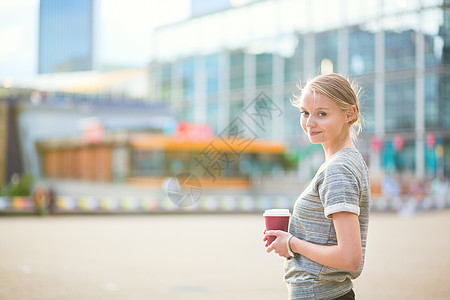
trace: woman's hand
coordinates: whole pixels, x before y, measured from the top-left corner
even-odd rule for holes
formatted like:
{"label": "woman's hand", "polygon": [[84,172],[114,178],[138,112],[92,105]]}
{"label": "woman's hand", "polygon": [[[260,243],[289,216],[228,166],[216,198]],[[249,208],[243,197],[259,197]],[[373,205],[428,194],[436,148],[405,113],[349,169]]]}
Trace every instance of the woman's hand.
{"label": "woman's hand", "polygon": [[290,233],[280,230],[267,230],[266,232],[265,230],[265,235],[263,241],[267,241],[269,235],[270,236],[274,236],[277,238],[268,246],[266,251],[269,253],[273,251],[278,254],[278,255],[286,258],[290,258],[287,247],[287,240],[291,235]]}

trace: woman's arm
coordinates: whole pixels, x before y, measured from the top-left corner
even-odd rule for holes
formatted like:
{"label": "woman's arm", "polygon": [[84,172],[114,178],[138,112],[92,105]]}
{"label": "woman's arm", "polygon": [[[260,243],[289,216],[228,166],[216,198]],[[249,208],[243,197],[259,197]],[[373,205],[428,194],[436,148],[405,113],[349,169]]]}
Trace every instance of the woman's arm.
{"label": "woman's arm", "polygon": [[[358,217],[355,213],[344,212],[333,213],[333,221],[336,232],[337,240],[338,244],[333,246],[325,246],[319,245],[302,240],[295,237],[291,238],[290,243],[291,248],[294,253],[298,253],[320,264],[330,267],[345,269],[354,271],[358,270],[362,260],[362,253],[360,229]],[[290,234],[282,231],[267,231],[265,235],[270,235],[277,236],[277,239],[267,248],[267,252],[276,251],[280,256],[289,257],[287,253],[286,241]]]}

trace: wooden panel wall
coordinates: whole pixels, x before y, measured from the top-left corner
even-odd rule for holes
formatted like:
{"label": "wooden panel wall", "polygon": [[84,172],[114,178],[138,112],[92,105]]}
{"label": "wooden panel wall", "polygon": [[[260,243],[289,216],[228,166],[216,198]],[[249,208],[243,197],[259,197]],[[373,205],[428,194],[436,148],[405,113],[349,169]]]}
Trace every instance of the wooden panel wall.
{"label": "wooden panel wall", "polygon": [[112,151],[111,146],[101,145],[99,146],[88,146],[72,148],[56,149],[51,149],[45,150],[43,155],[44,175],[50,178],[69,179],[73,179],[93,181],[112,181]]}

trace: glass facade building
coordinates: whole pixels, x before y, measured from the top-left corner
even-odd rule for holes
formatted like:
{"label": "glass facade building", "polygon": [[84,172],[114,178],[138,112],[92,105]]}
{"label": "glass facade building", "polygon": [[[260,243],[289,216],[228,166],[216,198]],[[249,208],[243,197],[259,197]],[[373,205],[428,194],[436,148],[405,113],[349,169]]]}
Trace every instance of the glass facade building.
{"label": "glass facade building", "polygon": [[151,65],[153,101],[166,101],[172,104],[180,119],[196,123],[209,123],[218,133],[230,123],[261,90],[283,109],[283,122],[274,122],[269,130],[259,133],[262,138],[283,140],[292,148],[302,151],[309,143],[301,136],[298,111],[289,104],[293,94],[297,92],[296,85],[314,75],[322,73],[336,72],[357,80],[362,89],[360,96],[361,109],[366,122],[365,130],[357,143],[373,170],[409,170],[420,178],[439,175],[450,176],[450,51],[450,0],[373,0],[369,1],[349,0],[272,0],[254,2],[207,15],[195,16],[188,20],[159,28],[154,35],[155,50]]}
{"label": "glass facade building", "polygon": [[86,71],[93,70],[95,61],[94,54],[94,16],[95,0],[41,0],[39,14],[39,39],[38,74],[80,71]]}

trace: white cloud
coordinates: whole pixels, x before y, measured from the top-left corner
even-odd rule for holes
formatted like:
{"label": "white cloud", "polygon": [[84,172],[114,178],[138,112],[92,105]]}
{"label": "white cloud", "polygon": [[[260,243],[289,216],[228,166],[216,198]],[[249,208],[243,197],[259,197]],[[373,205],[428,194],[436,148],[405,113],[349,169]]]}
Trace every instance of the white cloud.
{"label": "white cloud", "polygon": [[34,6],[38,4],[39,0],[12,0],[14,1],[8,0],[1,0],[0,3],[0,9],[4,9],[13,7],[24,6]]}
{"label": "white cloud", "polygon": [[22,31],[20,26],[14,26],[0,30],[0,61],[6,61],[11,59],[11,55],[15,54],[20,48],[20,36]]}
{"label": "white cloud", "polygon": [[38,0],[22,0],[8,1],[0,0],[0,79],[10,77],[30,76],[34,74],[35,70],[37,51],[37,16]]}

